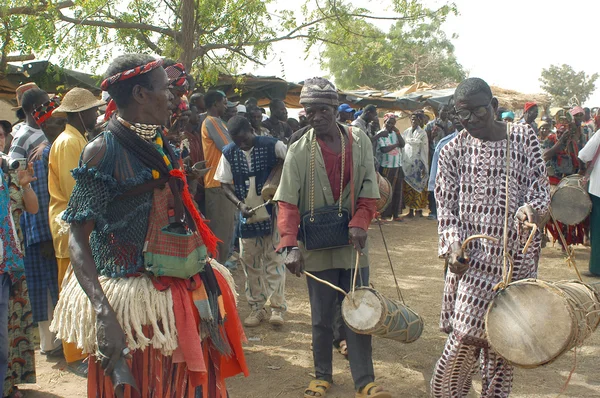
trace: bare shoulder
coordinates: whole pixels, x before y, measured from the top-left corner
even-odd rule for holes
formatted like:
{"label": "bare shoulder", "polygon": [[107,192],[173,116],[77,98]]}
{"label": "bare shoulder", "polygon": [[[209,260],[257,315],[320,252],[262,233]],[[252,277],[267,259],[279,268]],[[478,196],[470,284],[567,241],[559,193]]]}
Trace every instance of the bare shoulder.
{"label": "bare shoulder", "polygon": [[85,147],[82,154],[82,164],[90,167],[97,166],[102,160],[106,154],[107,146],[106,140],[105,133],[102,133],[93,140],[88,143]]}

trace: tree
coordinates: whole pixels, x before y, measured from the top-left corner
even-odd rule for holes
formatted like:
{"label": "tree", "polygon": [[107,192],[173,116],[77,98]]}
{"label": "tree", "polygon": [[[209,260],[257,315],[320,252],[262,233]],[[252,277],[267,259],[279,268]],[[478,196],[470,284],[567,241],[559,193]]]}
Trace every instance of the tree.
{"label": "tree", "polygon": [[264,60],[273,43],[286,40],[302,39],[306,41],[307,51],[317,44],[328,40],[323,34],[326,24],[342,25],[351,19],[364,19],[415,20],[437,16],[444,16],[453,9],[453,5],[446,5],[434,10],[425,7],[417,0],[390,0],[392,12],[383,17],[364,9],[353,7],[351,0],[306,0],[300,12],[277,6],[295,6],[295,2],[267,0],[74,0],[70,7],[61,7],[50,0],[9,0],[37,10],[35,16],[53,24],[53,32],[46,32],[46,42],[30,41],[24,36],[17,46],[38,52],[62,54],[65,65],[76,66],[101,62],[119,52],[145,52],[180,60],[198,77],[206,83],[216,80],[219,73],[233,73],[246,62],[260,63]]}
{"label": "tree", "polygon": [[322,65],[328,68],[334,77],[339,88],[353,89],[360,86],[367,86],[377,89],[393,89],[420,81],[442,86],[451,83],[459,82],[465,78],[466,74],[454,55],[454,46],[439,27],[444,19],[437,16],[425,22],[397,21],[387,34],[366,21],[356,20],[351,24],[357,31],[358,41],[355,37],[347,41],[346,36],[339,26],[330,26],[329,34],[332,41],[339,44],[333,45],[328,42],[322,60]]}
{"label": "tree", "polygon": [[583,104],[592,94],[595,90],[595,83],[598,78],[598,72],[591,75],[586,75],[584,71],[575,72],[571,66],[565,64],[561,65],[552,65],[547,69],[542,70],[540,81],[542,84],[542,89],[550,95],[555,106],[568,106],[572,99],[576,99],[578,104]]}

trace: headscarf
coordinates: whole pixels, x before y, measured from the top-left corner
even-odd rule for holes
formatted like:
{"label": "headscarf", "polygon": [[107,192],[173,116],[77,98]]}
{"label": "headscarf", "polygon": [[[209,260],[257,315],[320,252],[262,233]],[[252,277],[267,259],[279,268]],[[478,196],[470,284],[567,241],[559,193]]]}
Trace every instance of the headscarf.
{"label": "headscarf", "polygon": [[337,108],[339,104],[338,94],[334,85],[327,79],[320,77],[313,77],[315,78],[306,79],[300,94],[300,104],[304,105],[317,104],[324,104],[336,107]]}
{"label": "headscarf", "polygon": [[585,112],[583,108],[579,106],[576,106],[570,110],[569,113],[573,116],[574,116],[581,113],[582,114],[586,113]]}
{"label": "headscarf", "polygon": [[390,112],[385,114],[383,120],[384,120],[384,124],[387,123],[388,120],[392,118],[395,119],[398,117],[393,113]]}
{"label": "headscarf", "polygon": [[526,112],[532,108],[538,105],[534,102],[526,102],[524,106],[524,112]]}
{"label": "headscarf", "polygon": [[136,67],[116,74],[105,79],[101,84],[101,88],[103,91],[107,91],[109,87],[120,81],[126,80],[139,75],[147,73],[162,66],[164,61],[161,59],[157,59],[146,64],[142,65]]}
{"label": "headscarf", "polygon": [[514,120],[515,116],[514,112],[510,111],[509,111],[501,113],[501,117],[502,119],[509,118]]}
{"label": "headscarf", "polygon": [[53,97],[48,101],[41,105],[35,108],[33,112],[33,117],[35,121],[39,126],[49,119],[54,111],[60,104],[58,97]]}
{"label": "headscarf", "polygon": [[187,79],[187,74],[184,66],[181,62],[176,64],[165,67],[165,71],[169,80],[169,88],[177,87],[181,87],[187,91],[189,87],[189,83]]}

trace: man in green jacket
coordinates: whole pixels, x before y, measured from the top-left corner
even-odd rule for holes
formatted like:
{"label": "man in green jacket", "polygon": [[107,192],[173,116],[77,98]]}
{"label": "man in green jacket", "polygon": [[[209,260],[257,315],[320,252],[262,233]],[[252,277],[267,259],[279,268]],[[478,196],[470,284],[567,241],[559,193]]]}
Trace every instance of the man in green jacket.
{"label": "man in green jacket", "polygon": [[[358,285],[368,285],[369,273],[368,262],[367,231],[374,214],[379,194],[370,138],[360,129],[352,130],[336,122],[338,99],[337,91],[332,83],[322,78],[313,78],[305,81],[300,100],[305,109],[310,128],[299,140],[290,146],[284,165],[280,184],[274,199],[279,203],[278,225],[281,237],[279,249],[287,252],[285,264],[292,273],[299,276],[306,270],[346,291],[351,289],[353,269],[360,251]],[[338,292],[323,284],[307,279],[311,310],[314,364],[316,377],[305,391],[304,397],[324,397],[332,382],[332,345],[333,335],[332,322],[336,301],[343,299]],[[307,250],[302,242],[297,242],[298,228],[302,214],[327,206],[336,206],[339,202],[353,215],[349,224],[349,236],[341,238],[348,241],[348,246],[318,250]],[[358,335],[346,326],[346,331],[350,366],[355,386],[357,398],[365,397],[388,398],[392,396],[375,383],[372,356],[371,335]],[[311,164],[314,164],[314,178],[311,178]]]}

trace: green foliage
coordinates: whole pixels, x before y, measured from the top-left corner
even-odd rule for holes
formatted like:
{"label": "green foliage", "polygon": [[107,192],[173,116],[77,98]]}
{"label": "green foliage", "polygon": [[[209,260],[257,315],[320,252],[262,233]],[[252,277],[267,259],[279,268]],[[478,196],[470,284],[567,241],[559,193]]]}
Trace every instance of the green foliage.
{"label": "green foliage", "polygon": [[[305,41],[307,50],[325,41],[345,43],[356,37],[362,40],[366,37],[355,35],[363,30],[369,35],[382,36],[380,32],[366,21],[384,19],[415,21],[425,19],[443,21],[448,12],[454,12],[454,5],[446,5],[435,11],[424,7],[419,0],[388,0],[389,8],[379,13],[354,7],[351,0],[305,0],[301,6],[287,0],[75,0],[66,5],[66,0],[8,0],[8,7],[40,4],[35,13],[11,15],[18,20],[11,30],[18,31],[18,37],[11,38],[11,50],[31,50],[43,55],[60,54],[61,66],[77,67],[103,65],[117,54],[131,52],[149,53],[180,60],[201,85],[209,86],[216,81],[220,73],[234,74],[245,63],[262,63],[274,42],[298,39]],[[371,62],[386,62],[386,55],[374,54]],[[374,2],[374,9],[381,10],[381,2]],[[97,66],[93,71],[101,74]],[[353,27],[347,25],[357,25],[358,32]]]}
{"label": "green foliage", "polygon": [[592,94],[596,88],[595,83],[598,78],[598,72],[591,75],[586,75],[584,71],[575,72],[571,66],[565,64],[561,65],[552,65],[547,69],[543,69],[539,80],[542,84],[542,89],[548,93],[552,98],[553,105],[558,106],[568,106],[572,99],[576,99],[578,104],[583,104]]}
{"label": "green foliage", "polygon": [[[365,86],[377,89],[394,89],[421,81],[441,86],[459,82],[467,75],[454,54],[454,46],[439,27],[444,20],[448,12],[456,12],[451,8],[444,8],[443,13],[432,15],[427,13],[424,20],[398,20],[387,33],[379,29],[373,24],[355,17],[346,25],[352,29],[354,36],[349,36],[347,31],[341,29],[339,25],[330,25],[328,30],[326,48],[321,60],[323,66],[328,68],[340,88],[349,89]],[[423,14],[422,9],[418,9],[419,16]],[[412,7],[418,7],[412,3]]]}

